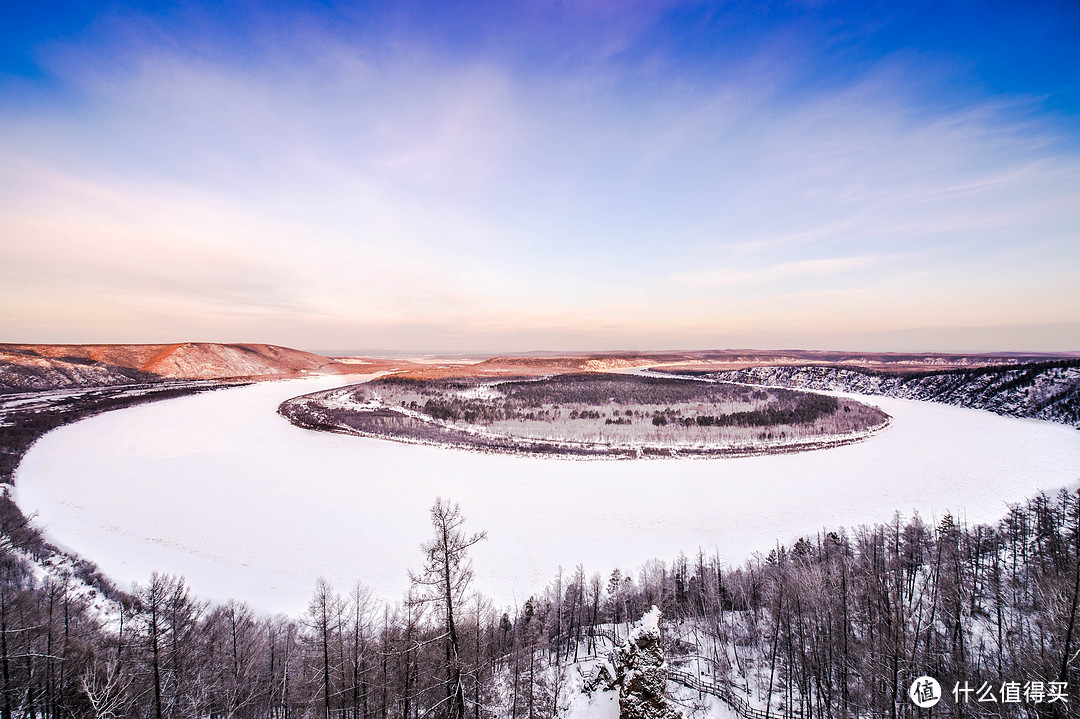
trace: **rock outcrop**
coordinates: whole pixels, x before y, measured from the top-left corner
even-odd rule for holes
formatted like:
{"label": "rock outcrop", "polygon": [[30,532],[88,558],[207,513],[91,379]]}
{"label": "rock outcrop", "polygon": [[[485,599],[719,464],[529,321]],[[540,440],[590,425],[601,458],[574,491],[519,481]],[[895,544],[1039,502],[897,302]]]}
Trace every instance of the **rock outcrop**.
{"label": "rock outcrop", "polygon": [[666,689],[668,668],[661,641],[659,624],[661,613],[654,605],[643,617],[639,626],[632,631],[627,643],[616,648],[605,663],[600,664],[586,687],[586,691],[604,691],[619,690],[619,719],[682,719],[683,714],[666,696]]}

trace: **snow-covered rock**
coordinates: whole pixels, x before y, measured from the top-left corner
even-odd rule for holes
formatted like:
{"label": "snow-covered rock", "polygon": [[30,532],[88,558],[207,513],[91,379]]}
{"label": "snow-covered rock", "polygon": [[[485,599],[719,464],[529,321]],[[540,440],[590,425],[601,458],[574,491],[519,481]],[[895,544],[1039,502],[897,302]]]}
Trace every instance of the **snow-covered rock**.
{"label": "snow-covered rock", "polygon": [[584,694],[590,697],[588,708],[598,711],[609,706],[596,698],[617,693],[619,719],[681,719],[683,713],[667,699],[666,693],[668,668],[663,651],[659,626],[660,610],[654,606],[643,617],[640,624],[632,631],[626,644],[616,647],[606,662],[599,663],[593,675],[585,684]]}

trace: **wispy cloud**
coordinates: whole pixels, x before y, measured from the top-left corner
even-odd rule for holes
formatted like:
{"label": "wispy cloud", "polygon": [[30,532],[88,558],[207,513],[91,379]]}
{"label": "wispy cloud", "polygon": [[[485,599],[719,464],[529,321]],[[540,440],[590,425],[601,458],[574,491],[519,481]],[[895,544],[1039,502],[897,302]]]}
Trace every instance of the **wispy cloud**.
{"label": "wispy cloud", "polygon": [[[702,73],[653,35],[664,4],[644,3],[609,26],[603,7],[576,8],[570,15],[578,31],[560,50],[555,33],[530,64],[536,42],[518,53],[508,39],[468,52],[401,31],[361,42],[314,21],[239,55],[130,26],[119,44],[56,44],[43,57],[66,93],[61,100],[29,97],[17,109],[0,109],[0,300],[22,309],[0,319],[0,331],[11,338],[62,338],[101,317],[99,331],[155,327],[166,333],[199,328],[230,340],[229,328],[272,332],[274,341],[342,347],[335,333],[372,336],[367,345],[393,345],[429,332],[447,346],[499,346],[498,337],[606,337],[612,345],[657,336],[710,345],[760,326],[776,327],[778,338],[810,324],[868,333],[882,316],[899,328],[940,326],[942,314],[984,325],[1010,311],[1002,284],[1028,292],[1022,308],[1035,323],[1080,321],[1074,278],[1080,270],[1080,156],[1058,125],[1039,117],[1037,98],[968,98],[948,105],[923,96],[934,65],[920,57],[893,56],[816,85],[775,43],[763,42],[717,73]],[[552,28],[538,9],[529,22]],[[591,32],[605,41],[585,50]]]}

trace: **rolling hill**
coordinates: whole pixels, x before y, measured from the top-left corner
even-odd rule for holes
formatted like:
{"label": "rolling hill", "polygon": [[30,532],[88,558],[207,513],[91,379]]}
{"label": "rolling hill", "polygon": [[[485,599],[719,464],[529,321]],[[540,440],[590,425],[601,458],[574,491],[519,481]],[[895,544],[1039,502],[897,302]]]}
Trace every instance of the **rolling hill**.
{"label": "rolling hill", "polygon": [[262,378],[289,377],[311,372],[356,372],[357,367],[304,351],[269,344],[229,344],[189,342],[173,344],[120,345],[58,345],[0,344],[0,392],[29,391],[88,386],[108,386],[169,380],[216,379],[241,377]]}

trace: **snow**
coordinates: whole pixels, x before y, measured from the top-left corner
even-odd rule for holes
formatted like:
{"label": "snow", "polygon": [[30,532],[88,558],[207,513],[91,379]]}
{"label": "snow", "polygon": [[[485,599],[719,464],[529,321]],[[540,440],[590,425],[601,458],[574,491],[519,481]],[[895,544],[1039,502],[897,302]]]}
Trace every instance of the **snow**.
{"label": "snow", "polygon": [[917,509],[931,522],[947,511],[970,521],[995,521],[1014,503],[1039,491],[1074,485],[1080,472],[1080,433],[1066,426],[911,400],[861,396],[894,417],[890,428],[862,443],[797,454],[699,460],[581,462],[473,452],[308,431],[293,426],[275,413],[277,405],[287,398],[364,379],[336,376],[264,383],[184,397],[102,414],[51,432],[32,446],[16,474],[15,498],[26,513],[37,512],[51,539],[94,561],[121,586],[146,581],[154,570],[183,575],[201,598],[246,600],[259,612],[302,612],[318,577],[324,576],[344,594],[358,579],[387,600],[398,600],[408,584],[407,569],[421,566],[421,545],[431,533],[428,511],[437,495],[461,503],[468,531],[487,530],[488,539],[472,548],[476,587],[502,605],[521,604],[563,569],[583,563],[587,572],[633,569],[643,561],[702,550],[739,565],[747,555],[826,529],[890,520],[895,510],[908,514]]}
{"label": "snow", "polygon": [[[721,700],[709,694],[701,694],[691,689],[669,682],[668,687],[668,698],[680,708],[687,719],[741,719],[743,718]],[[777,716],[782,716],[778,711]]]}
{"label": "snow", "polygon": [[117,603],[105,596],[97,589],[76,578],[75,566],[72,558],[62,554],[53,555],[43,561],[37,561],[21,550],[11,549],[10,551],[30,567],[37,585],[41,586],[48,582],[58,586],[65,586],[73,599],[84,603],[87,612],[99,625],[109,631],[115,632],[120,622],[121,608]]}
{"label": "snow", "polygon": [[558,704],[560,710],[557,715],[562,719],[618,719],[620,707],[618,689],[603,690],[597,689],[590,695],[584,691],[588,678],[594,676],[599,665],[606,665],[610,676],[614,676],[615,670],[605,657],[583,659],[558,670],[564,674]]}
{"label": "snow", "polygon": [[566,712],[562,715],[564,719],[618,719],[620,715],[619,695],[617,690],[597,691],[592,696],[582,693],[575,696]]}
{"label": "snow", "polygon": [[467,400],[471,399],[490,400],[499,398],[503,396],[501,392],[491,385],[487,384],[456,391],[456,396]]}
{"label": "snow", "polygon": [[644,614],[639,625],[630,636],[635,640],[643,636],[651,634],[658,634],[661,615],[660,609],[654,605]]}

